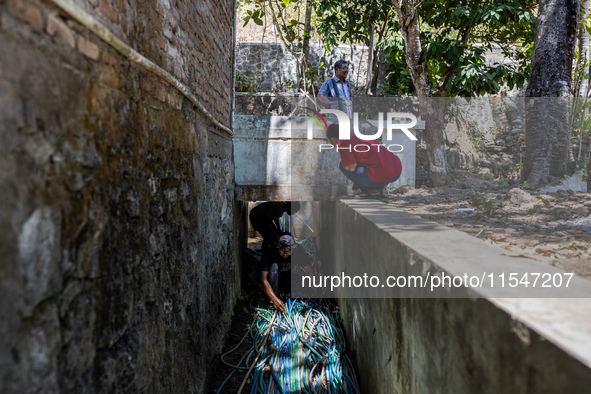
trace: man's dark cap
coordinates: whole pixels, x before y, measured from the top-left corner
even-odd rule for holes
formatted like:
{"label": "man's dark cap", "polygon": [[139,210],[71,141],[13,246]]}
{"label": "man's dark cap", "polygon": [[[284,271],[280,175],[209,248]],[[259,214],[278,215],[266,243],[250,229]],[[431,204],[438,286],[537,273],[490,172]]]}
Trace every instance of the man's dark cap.
{"label": "man's dark cap", "polygon": [[279,247],[287,247],[292,246],[290,247],[295,248],[296,245],[293,239],[290,235],[284,235],[280,237],[278,243]]}

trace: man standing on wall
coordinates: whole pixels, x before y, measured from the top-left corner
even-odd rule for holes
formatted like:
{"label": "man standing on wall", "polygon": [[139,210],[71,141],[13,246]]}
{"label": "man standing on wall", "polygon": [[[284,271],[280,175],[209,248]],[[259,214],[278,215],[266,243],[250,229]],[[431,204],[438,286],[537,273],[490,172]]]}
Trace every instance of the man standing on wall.
{"label": "man standing on wall", "polygon": [[[326,108],[336,109],[346,113],[349,118],[352,119],[351,89],[350,82],[346,79],[349,71],[349,63],[344,60],[338,60],[334,66],[334,76],[326,80],[323,84],[318,94],[319,100],[324,104]],[[329,97],[334,99],[332,100],[328,100]]]}
{"label": "man standing on wall", "polygon": [[339,140],[339,124],[331,124],[328,128],[327,137],[331,144],[338,148],[341,160],[339,168],[344,175],[354,182],[353,189],[361,189],[362,193],[358,197],[373,198],[381,198],[384,194],[384,189],[386,185],[397,180],[400,176],[402,171],[402,167],[400,159],[377,140],[372,140],[368,141],[362,140],[353,133],[348,140]]}

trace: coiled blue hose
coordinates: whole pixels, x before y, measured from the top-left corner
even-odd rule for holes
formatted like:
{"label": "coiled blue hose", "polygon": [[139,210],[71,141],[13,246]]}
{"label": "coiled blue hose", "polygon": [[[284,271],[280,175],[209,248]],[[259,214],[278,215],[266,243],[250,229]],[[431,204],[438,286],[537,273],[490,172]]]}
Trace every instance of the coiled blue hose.
{"label": "coiled blue hose", "polygon": [[[253,382],[250,393],[307,393],[311,394],[330,393],[359,394],[358,384],[351,363],[344,354],[346,348],[344,336],[339,323],[337,314],[331,311],[327,303],[320,303],[310,300],[295,300],[287,299],[285,313],[277,314],[270,328],[271,318],[276,311],[269,309],[257,309],[257,314],[250,333],[253,339],[253,346],[246,352],[252,352],[252,358],[258,360],[251,375]],[[217,392],[221,392],[224,382]]]}

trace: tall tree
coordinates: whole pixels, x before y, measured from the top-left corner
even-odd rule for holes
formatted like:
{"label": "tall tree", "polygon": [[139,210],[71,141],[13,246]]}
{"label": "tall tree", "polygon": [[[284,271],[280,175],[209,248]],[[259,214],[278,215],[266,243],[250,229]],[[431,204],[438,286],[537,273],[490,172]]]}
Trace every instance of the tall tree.
{"label": "tall tree", "polygon": [[429,174],[434,186],[443,186],[447,181],[447,163],[445,145],[445,138],[442,125],[442,108],[438,108],[437,103],[430,99],[432,94],[427,62],[421,42],[420,31],[419,9],[424,0],[401,0],[400,4],[395,0],[394,5],[398,18],[401,33],[405,44],[406,60],[415,89],[420,102],[421,113],[425,117],[426,125],[424,135],[429,163]]}
{"label": "tall tree", "polygon": [[[533,12],[537,2],[529,0],[502,0],[473,2],[461,0],[427,2],[420,8],[421,24],[420,38],[428,70],[434,96],[474,96],[498,92],[503,85],[513,88],[521,88],[529,75],[531,51],[534,39],[535,21]],[[394,70],[390,91],[396,94],[415,94],[415,88],[407,72],[405,44],[401,34],[393,34],[381,43]],[[490,65],[486,57],[487,51],[501,52],[509,61]]]}
{"label": "tall tree", "polygon": [[[581,160],[582,149],[585,126],[589,113],[587,108],[587,104],[589,97],[589,88],[591,68],[591,63],[589,53],[590,40],[589,31],[589,0],[583,0],[581,6],[579,23],[577,41],[577,51],[575,52],[576,64],[573,70],[572,85],[573,100],[571,104],[570,120],[569,124],[571,132],[573,135],[578,127],[579,132],[579,143],[576,161]],[[569,161],[574,161],[575,158],[571,143],[569,147]]]}
{"label": "tall tree", "polygon": [[568,160],[570,131],[569,126],[569,100],[571,89],[572,67],[579,16],[580,0],[540,0],[532,63],[531,77],[526,92],[526,146],[522,179],[532,185],[545,183],[556,177],[562,177],[566,172],[566,164]]}
{"label": "tall tree", "polygon": [[[585,61],[591,58],[589,51],[590,45],[590,37],[586,23],[589,16],[589,0],[583,0],[582,2],[580,20],[578,43],[579,42],[578,48],[580,62],[585,65]],[[580,96],[584,97],[588,97],[589,86],[589,82],[591,79],[586,79],[583,81],[581,81],[580,92]]]}
{"label": "tall tree", "polygon": [[312,11],[313,9],[312,4],[312,0],[306,0],[306,8],[304,25],[303,38],[303,62],[306,70],[308,69],[309,49],[312,28],[311,23]]}

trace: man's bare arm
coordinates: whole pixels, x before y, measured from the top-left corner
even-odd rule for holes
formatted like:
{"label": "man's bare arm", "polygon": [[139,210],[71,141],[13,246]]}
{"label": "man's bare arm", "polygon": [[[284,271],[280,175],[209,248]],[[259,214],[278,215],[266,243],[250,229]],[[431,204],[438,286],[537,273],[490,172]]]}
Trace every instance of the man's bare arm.
{"label": "man's bare arm", "polygon": [[275,294],[268,280],[268,276],[269,272],[265,271],[260,271],[260,278],[263,289],[265,293],[270,299],[274,305],[279,311],[284,312],[285,308],[284,304]]}

